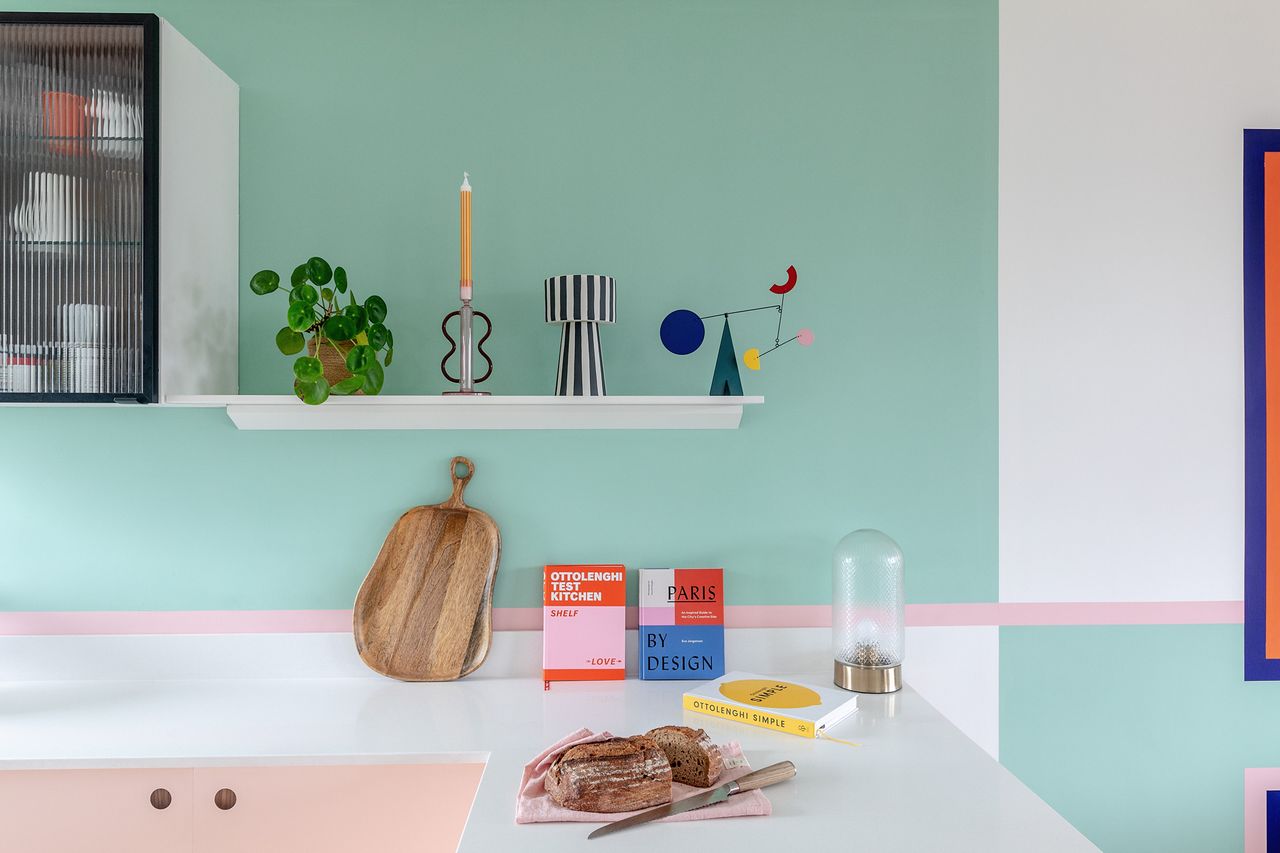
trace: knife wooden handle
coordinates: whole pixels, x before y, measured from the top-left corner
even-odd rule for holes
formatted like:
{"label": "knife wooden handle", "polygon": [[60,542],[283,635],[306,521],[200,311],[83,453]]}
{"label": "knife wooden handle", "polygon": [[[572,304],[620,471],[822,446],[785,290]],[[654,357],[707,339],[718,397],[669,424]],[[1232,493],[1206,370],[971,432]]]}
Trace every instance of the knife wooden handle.
{"label": "knife wooden handle", "polygon": [[796,772],[794,764],[790,761],[783,761],[745,775],[734,781],[737,786],[735,793],[748,791],[768,786],[785,781],[795,776]]}

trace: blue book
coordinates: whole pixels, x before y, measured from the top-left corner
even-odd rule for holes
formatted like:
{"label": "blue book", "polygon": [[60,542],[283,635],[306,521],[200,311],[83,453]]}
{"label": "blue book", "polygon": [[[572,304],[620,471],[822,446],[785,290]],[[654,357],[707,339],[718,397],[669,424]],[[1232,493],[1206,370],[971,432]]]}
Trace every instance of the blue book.
{"label": "blue book", "polygon": [[701,680],[717,678],[725,673],[724,646],[724,602],[722,569],[686,569],[653,568],[639,570],[639,676],[646,680]]}

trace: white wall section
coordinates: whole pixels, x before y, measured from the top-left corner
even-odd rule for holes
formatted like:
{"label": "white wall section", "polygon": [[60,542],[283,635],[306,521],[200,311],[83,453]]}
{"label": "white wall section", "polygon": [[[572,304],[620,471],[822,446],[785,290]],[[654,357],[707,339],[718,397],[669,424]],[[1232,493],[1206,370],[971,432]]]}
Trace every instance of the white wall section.
{"label": "white wall section", "polygon": [[951,722],[994,758],[999,758],[999,628],[995,626],[964,626],[960,627],[916,627],[907,629],[907,652],[903,662],[903,679]]}
{"label": "white wall section", "polygon": [[1280,30],[1280,4],[1251,0],[1148,2],[1141,0],[1005,0],[1000,7],[999,365],[1000,377],[1000,595],[1006,601],[1217,600],[1242,597],[1243,437],[1241,252],[1241,130],[1246,127],[1280,127],[1280,54],[1273,35]]}

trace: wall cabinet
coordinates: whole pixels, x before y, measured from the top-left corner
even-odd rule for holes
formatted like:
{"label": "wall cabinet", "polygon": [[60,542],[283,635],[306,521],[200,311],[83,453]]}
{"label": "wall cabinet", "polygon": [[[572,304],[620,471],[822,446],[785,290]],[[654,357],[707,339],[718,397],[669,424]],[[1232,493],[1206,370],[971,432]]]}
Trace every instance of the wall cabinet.
{"label": "wall cabinet", "polygon": [[376,850],[380,853],[446,853],[457,849],[483,769],[482,763],[388,764],[121,769],[31,770],[0,771],[0,824],[4,849],[34,853],[185,853],[293,853],[347,853],[358,850]]}
{"label": "wall cabinet", "polygon": [[169,394],[232,393],[237,389],[238,171],[238,86],[168,23],[149,14],[5,13],[0,21],[0,402],[157,402]]}

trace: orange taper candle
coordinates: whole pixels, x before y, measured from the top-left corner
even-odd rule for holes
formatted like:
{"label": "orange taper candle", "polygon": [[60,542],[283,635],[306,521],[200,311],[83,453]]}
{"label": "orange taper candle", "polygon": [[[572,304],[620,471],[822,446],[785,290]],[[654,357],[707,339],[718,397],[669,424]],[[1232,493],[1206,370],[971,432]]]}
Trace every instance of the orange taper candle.
{"label": "orange taper candle", "polygon": [[460,189],[461,252],[460,294],[462,300],[470,300],[472,296],[471,219],[471,187],[469,183],[469,173],[464,172],[464,179]]}

